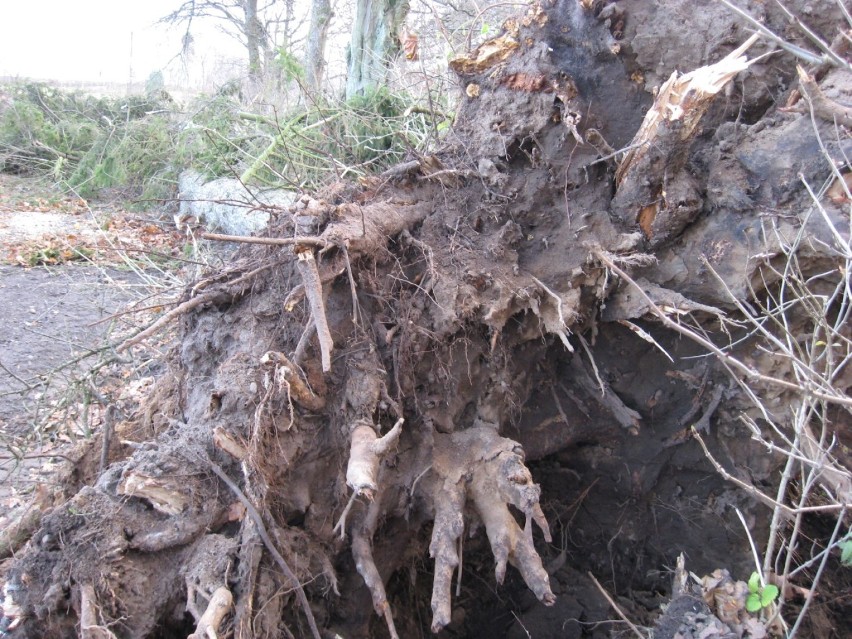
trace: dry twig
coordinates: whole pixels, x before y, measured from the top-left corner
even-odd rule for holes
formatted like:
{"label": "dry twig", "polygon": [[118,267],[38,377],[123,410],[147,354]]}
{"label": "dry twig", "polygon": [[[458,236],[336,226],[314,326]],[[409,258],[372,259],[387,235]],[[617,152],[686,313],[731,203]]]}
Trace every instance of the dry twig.
{"label": "dry twig", "polygon": [[284,574],[294,587],[301,606],[309,624],[314,639],[322,639],[302,585],[272,541],[267,531],[260,514],[250,500],[229,476],[212,460],[207,458],[206,462],[209,467],[231,490],[246,509],[247,513],[254,523],[264,544]]}

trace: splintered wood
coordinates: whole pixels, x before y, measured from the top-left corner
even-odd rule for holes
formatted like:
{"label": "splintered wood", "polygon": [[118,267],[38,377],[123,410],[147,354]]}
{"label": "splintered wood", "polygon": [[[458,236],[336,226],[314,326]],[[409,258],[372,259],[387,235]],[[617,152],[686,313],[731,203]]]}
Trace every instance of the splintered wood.
{"label": "splintered wood", "polygon": [[700,213],[702,201],[700,187],[686,167],[689,154],[684,152],[698,131],[698,126],[716,94],[732,79],[752,63],[743,55],[759,37],[755,35],[717,63],[680,75],[675,71],[660,89],[655,100],[616,171],[617,191],[612,203],[613,212],[626,226],[638,224],[652,247],[663,243],[676,235]]}
{"label": "splintered wood", "polygon": [[331,369],[331,353],[334,346],[328,325],[322,291],[322,285],[312,249],[302,249],[297,252],[297,265],[304,284],[304,289],[311,311],[311,315],[316,329],[320,347],[323,371],[328,373]]}

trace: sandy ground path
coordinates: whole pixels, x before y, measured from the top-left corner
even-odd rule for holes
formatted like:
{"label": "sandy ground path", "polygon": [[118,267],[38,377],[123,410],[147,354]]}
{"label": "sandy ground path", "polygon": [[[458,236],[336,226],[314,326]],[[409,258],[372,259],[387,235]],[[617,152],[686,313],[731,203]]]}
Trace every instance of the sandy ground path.
{"label": "sandy ground path", "polygon": [[130,305],[156,292],[156,272],[149,276],[143,267],[129,261],[150,246],[162,262],[175,253],[180,254],[181,238],[165,225],[154,224],[150,214],[130,213],[112,208],[98,209],[77,198],[63,196],[50,186],[19,178],[0,176],[0,373],[0,514],[25,499],[30,489],[50,475],[52,463],[49,455],[79,436],[88,436],[100,423],[97,407],[90,409],[85,400],[89,369],[115,355],[107,346],[123,332],[133,328],[140,318],[120,314]]}

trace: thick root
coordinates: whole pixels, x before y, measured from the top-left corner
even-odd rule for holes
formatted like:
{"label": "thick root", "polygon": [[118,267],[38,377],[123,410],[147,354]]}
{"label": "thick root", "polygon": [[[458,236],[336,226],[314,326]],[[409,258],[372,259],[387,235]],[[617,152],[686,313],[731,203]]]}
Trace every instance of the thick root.
{"label": "thick root", "polygon": [[350,454],[346,476],[347,484],[357,493],[371,500],[378,488],[378,473],[381,460],[390,448],[398,441],[404,419],[399,419],[390,431],[382,437],[378,437],[372,424],[365,422],[358,422],[352,429]]}
{"label": "thick root", "polygon": [[366,420],[359,420],[352,426],[350,455],[347,470],[347,483],[353,490],[352,496],[334,529],[335,532],[340,531],[341,538],[345,537],[346,518],[358,495],[366,496],[369,501],[366,513],[353,527],[352,536],[352,554],[358,571],[371,593],[375,612],[385,619],[391,639],[399,639],[382,579],[376,566],[372,551],[372,541],[381,511],[380,499],[374,500],[379,490],[379,473],[382,458],[399,439],[404,418],[400,418],[385,436],[378,437],[374,425]]}
{"label": "thick root", "polygon": [[[546,606],[556,602],[549,583],[549,577],[533,544],[531,522],[535,521],[542,530],[547,541],[551,540],[549,528],[539,504],[540,489],[524,464],[523,451],[517,442],[499,436],[496,430],[484,426],[436,438],[433,469],[438,477],[434,494],[436,513],[430,552],[435,561],[432,602],[433,617],[432,630],[438,632],[449,623],[451,616],[451,582],[453,572],[459,563],[458,542],[464,528],[463,512],[467,498],[471,498],[486,530],[496,562],[495,574],[498,584],[503,582],[508,561],[517,567],[528,586]],[[510,503],[526,514],[526,526],[521,530],[508,507]]]}
{"label": "thick root", "polygon": [[216,639],[218,636],[218,631],[224,619],[230,611],[233,606],[233,597],[230,591],[224,587],[219,587],[213,594],[205,611],[201,616],[198,622],[195,632],[189,635],[187,639]]}
{"label": "thick root", "polygon": [[82,639],[116,639],[115,634],[105,627],[100,624],[96,594],[92,584],[83,584],[80,588],[80,635]]}
{"label": "thick root", "polygon": [[391,639],[399,639],[382,579],[375,562],[372,551],[372,540],[381,510],[378,502],[371,502],[363,521],[354,527],[352,538],[352,554],[358,571],[371,593],[374,609],[377,615],[385,619]]}

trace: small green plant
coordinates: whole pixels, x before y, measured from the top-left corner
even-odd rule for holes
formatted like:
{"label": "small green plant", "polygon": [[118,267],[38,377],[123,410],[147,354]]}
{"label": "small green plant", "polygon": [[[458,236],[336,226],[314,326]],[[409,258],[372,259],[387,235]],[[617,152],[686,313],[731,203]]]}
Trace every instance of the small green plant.
{"label": "small green plant", "polygon": [[755,613],[767,607],[775,601],[779,594],[779,589],[773,584],[762,585],[760,576],[757,572],[753,572],[750,577],[748,583],[749,594],[746,599],[746,608],[748,612]]}
{"label": "small green plant", "polygon": [[847,567],[852,567],[852,531],[850,531],[840,543],[839,546],[841,550],[841,564]]}

